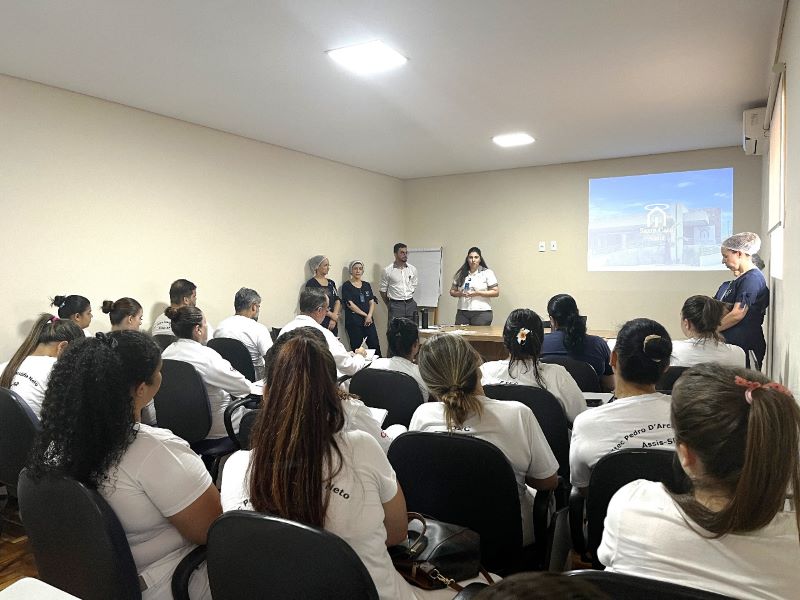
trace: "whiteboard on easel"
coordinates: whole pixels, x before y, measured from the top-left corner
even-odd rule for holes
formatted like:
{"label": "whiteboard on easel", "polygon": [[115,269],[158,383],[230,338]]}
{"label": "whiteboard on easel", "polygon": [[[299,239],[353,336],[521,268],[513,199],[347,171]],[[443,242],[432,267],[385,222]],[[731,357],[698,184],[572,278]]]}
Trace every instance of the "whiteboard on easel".
{"label": "whiteboard on easel", "polygon": [[437,307],[442,291],[442,271],[443,251],[441,246],[436,248],[408,248],[408,263],[416,267],[418,274],[418,285],[414,294],[414,299],[419,307]]}

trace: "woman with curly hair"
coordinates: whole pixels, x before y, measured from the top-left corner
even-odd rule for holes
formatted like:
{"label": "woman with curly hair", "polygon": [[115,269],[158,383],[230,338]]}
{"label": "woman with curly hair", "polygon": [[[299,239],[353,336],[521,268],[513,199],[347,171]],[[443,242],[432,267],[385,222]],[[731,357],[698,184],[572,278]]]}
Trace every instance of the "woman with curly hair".
{"label": "woman with curly hair", "polygon": [[35,322],[27,337],[9,361],[0,366],[0,386],[13,390],[26,402],[38,418],[40,414],[51,371],[58,358],[70,343],[76,340],[84,339],[84,333],[74,321],[57,317],[43,312]]}
{"label": "woman with curly hair", "polygon": [[[125,331],[103,335],[69,346],[53,369],[41,414],[43,428],[32,451],[30,468],[34,476],[53,471],[64,473],[103,495],[117,515],[125,531],[143,588],[144,600],[171,599],[171,577],[179,561],[198,544],[205,544],[209,526],[221,512],[219,494],[201,460],[185,442],[168,431],[140,423],[141,409],[151,401],[161,384],[161,359],[159,349],[149,336],[139,332]],[[189,586],[191,599],[210,598],[207,576],[203,566],[192,575]]]}
{"label": "woman with curly hair", "polygon": [[575,381],[562,365],[543,363],[540,360],[544,335],[544,331],[541,319],[535,312],[529,309],[514,309],[506,320],[503,331],[504,344],[509,353],[509,359],[487,362],[481,368],[483,385],[498,384],[515,384],[542,388],[553,394],[561,404],[569,421],[573,422],[575,418],[587,408],[583,394]]}

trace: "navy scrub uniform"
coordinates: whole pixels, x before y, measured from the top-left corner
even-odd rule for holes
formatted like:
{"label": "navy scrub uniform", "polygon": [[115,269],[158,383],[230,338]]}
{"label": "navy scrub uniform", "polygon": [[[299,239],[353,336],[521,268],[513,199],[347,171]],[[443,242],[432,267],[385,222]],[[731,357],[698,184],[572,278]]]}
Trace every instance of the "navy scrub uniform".
{"label": "navy scrub uniform", "polygon": [[[337,300],[340,300],[335,282],[329,278],[327,287],[323,286],[313,277],[306,282],[305,286],[311,288],[324,288],[328,296],[329,302],[328,312],[333,312]],[[331,319],[327,315],[320,325],[327,330]],[[338,336],[338,323],[334,328],[330,330],[335,336]]]}
{"label": "navy scrub uniform", "polygon": [[[743,307],[747,307],[748,311],[742,320],[737,324],[722,332],[726,342],[740,347],[744,350],[747,358],[747,368],[761,369],[766,350],[766,343],[763,332],[762,326],[766,310],[769,305],[769,291],[763,273],[757,268],[752,268],[732,281],[720,301],[734,305],[738,303]],[[751,349],[755,355],[757,364],[752,366],[749,353]]]}
{"label": "navy scrub uniform", "polygon": [[381,353],[378,336],[374,321],[369,327],[364,324],[365,318],[350,309],[349,302],[353,302],[362,312],[369,314],[370,304],[378,302],[369,283],[362,281],[362,288],[356,288],[349,280],[343,284],[342,293],[342,300],[345,311],[345,325],[350,343],[351,350],[359,348],[366,337],[367,347],[376,351],[376,356],[380,357]]}

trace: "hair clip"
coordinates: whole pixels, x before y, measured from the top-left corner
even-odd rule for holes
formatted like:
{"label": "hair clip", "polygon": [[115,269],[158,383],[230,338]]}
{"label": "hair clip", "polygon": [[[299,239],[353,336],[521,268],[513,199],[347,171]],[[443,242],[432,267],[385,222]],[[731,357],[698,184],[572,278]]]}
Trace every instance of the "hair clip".
{"label": "hair clip", "polygon": [[748,404],[752,405],[753,401],[752,391],[756,389],[761,388],[773,389],[780,393],[793,398],[793,396],[790,390],[781,384],[774,382],[763,383],[752,381],[740,376],[735,376],[734,382],[735,384],[746,388],[745,394],[745,398]]}
{"label": "hair clip", "polygon": [[528,334],[531,333],[529,329],[522,327],[518,332],[516,338],[517,342],[520,346],[524,345],[527,339]]}
{"label": "hair clip", "polygon": [[57,316],[53,315],[51,315],[47,322],[48,324],[52,324],[61,319]]}
{"label": "hair clip", "polygon": [[118,340],[114,337],[102,332],[98,332],[95,337],[110,348],[112,349],[116,349],[118,345]]}

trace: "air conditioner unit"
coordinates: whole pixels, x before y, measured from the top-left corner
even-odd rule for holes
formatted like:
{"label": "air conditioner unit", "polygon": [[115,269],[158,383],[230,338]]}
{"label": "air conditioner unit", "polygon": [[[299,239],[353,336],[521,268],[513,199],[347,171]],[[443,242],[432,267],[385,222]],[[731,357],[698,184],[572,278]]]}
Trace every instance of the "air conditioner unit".
{"label": "air conditioner unit", "polygon": [[763,107],[754,109],[743,111],[743,149],[746,154],[751,155],[763,155],[766,150],[768,139],[764,130],[764,122],[766,111],[766,107]]}

